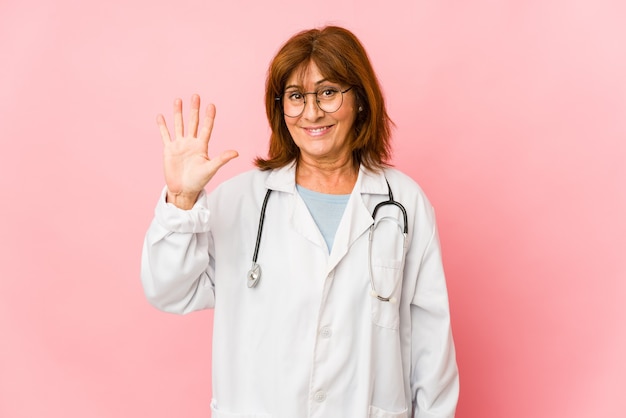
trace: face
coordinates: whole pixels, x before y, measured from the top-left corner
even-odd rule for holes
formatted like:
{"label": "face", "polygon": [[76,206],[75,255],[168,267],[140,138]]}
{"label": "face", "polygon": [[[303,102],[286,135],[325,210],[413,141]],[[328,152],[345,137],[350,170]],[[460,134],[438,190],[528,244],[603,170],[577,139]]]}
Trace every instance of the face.
{"label": "face", "polygon": [[[315,95],[309,93],[305,97],[306,102],[302,114],[296,117],[284,116],[287,127],[295,143],[300,150],[300,158],[314,164],[340,164],[350,160],[352,154],[350,144],[351,137],[354,133],[353,127],[356,116],[355,96],[353,90],[343,93],[343,101],[341,107],[333,113],[325,113],[317,104]],[[297,70],[292,73],[288,80],[285,88],[286,92],[302,93],[315,92],[325,88],[330,88],[340,91],[344,91],[351,86],[328,82],[320,73],[316,64],[312,60],[304,72]]]}

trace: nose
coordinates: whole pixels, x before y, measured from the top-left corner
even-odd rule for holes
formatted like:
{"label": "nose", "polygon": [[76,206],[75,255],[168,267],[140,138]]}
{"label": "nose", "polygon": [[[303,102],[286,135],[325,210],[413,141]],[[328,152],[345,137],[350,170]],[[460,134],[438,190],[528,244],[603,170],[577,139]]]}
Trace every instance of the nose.
{"label": "nose", "polygon": [[[317,102],[317,97],[316,93],[306,93],[307,97],[304,104],[304,109],[302,115],[305,119],[310,120],[316,120],[324,116],[324,113],[319,106]],[[309,97],[310,94],[313,97]]]}

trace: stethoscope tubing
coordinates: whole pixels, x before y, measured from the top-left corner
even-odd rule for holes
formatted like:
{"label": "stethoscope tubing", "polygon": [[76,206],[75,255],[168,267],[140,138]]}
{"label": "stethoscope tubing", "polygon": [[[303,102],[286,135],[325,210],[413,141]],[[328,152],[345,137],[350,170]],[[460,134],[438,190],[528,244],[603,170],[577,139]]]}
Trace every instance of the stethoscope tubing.
{"label": "stethoscope tubing", "polygon": [[[387,298],[378,294],[374,283],[372,267],[372,242],[375,226],[381,221],[387,219],[391,219],[397,224],[401,231],[403,236],[402,265],[404,265],[405,252],[408,233],[408,219],[406,210],[403,205],[394,200],[392,191],[388,181],[386,180],[388,188],[388,200],[378,203],[373,210],[372,215],[374,222],[370,227],[368,249],[368,270],[370,278],[371,294],[379,300],[383,302],[395,303],[395,298],[391,296],[395,293],[399,283],[397,279],[393,289]],[[261,275],[261,269],[257,261],[261,241],[266,210],[269,198],[272,190],[268,189],[265,195],[261,208],[256,240],[253,255],[251,268],[247,275],[247,286],[251,288],[255,287],[259,282]],[[403,227],[394,217],[384,217],[376,221],[376,215],[379,209],[386,205],[392,205],[397,207],[401,211],[403,218]]]}
{"label": "stethoscope tubing", "polygon": [[247,284],[248,288],[252,288],[256,286],[261,276],[261,270],[260,266],[257,262],[258,255],[262,234],[267,205],[272,189],[268,189],[265,196],[262,204],[258,227],[257,234],[253,256],[252,261],[252,265],[247,275]]}
{"label": "stethoscope tubing", "polygon": [[268,189],[264,198],[263,204],[262,205],[258,228],[254,252],[253,257],[253,263],[256,263],[260,246],[265,215],[266,213],[266,208],[272,189]]}
{"label": "stethoscope tubing", "polygon": [[[400,280],[395,280],[394,288],[391,291],[386,297],[379,294],[375,285],[372,264],[372,244],[374,232],[377,224],[384,220],[389,220],[395,223],[402,233],[403,240],[402,247],[402,258],[401,265],[404,266],[406,244],[408,233],[408,218],[406,210],[402,204],[394,200],[392,191],[388,181],[386,180],[388,188],[388,193],[389,199],[385,201],[378,203],[373,210],[372,215],[374,222],[370,227],[368,241],[368,270],[370,279],[371,293],[372,296],[383,302],[396,303],[396,298],[392,296],[397,289]],[[402,227],[396,218],[388,216],[376,220],[376,215],[379,209],[387,205],[392,205],[397,207],[401,211],[403,218],[403,225]]]}

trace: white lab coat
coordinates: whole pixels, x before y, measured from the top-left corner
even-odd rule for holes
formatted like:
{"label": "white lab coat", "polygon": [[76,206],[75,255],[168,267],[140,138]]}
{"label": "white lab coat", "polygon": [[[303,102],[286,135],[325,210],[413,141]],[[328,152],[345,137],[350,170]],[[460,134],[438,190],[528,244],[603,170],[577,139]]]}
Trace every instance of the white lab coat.
{"label": "white lab coat", "polygon": [[[208,196],[203,193],[192,210],[186,212],[166,203],[163,194],[155,210],[155,218],[146,235],[142,261],[142,280],[147,298],[156,308],[180,314],[214,307],[213,352],[213,398],[211,404],[212,418],[294,418],[298,417],[349,418],[355,417],[402,418],[454,417],[459,387],[445,281],[433,209],[416,182],[393,168],[377,174],[362,168],[336,233],[331,253],[295,186],[295,164],[277,170],[247,172],[221,184]],[[368,233],[375,204],[388,199],[387,178],[395,200],[405,205],[408,215],[408,237],[404,266],[399,228],[391,222],[382,222],[374,235],[372,258],[375,287],[385,297],[401,279],[393,295],[397,303],[383,302],[371,296],[368,268]],[[256,288],[248,289],[245,279],[251,264],[262,202],[268,188],[274,190],[269,198],[258,259],[263,274]],[[386,205],[378,213],[401,220],[400,210]]]}

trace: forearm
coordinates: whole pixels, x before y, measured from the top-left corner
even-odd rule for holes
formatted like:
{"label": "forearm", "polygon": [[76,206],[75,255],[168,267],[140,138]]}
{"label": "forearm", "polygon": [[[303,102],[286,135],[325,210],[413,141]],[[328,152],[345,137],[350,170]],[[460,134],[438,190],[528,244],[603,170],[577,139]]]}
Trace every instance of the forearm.
{"label": "forearm", "polygon": [[411,311],[412,320],[420,330],[415,332],[414,340],[421,339],[413,348],[413,367],[411,383],[413,395],[414,413],[414,418],[454,418],[459,392],[459,380],[454,343],[453,341],[447,309],[443,309],[438,312],[431,311],[427,312],[423,308],[412,306]]}
{"label": "forearm", "polygon": [[414,408],[414,418],[454,418],[459,392],[459,380],[454,343],[452,335],[448,295],[437,233],[434,229],[420,266],[416,290],[411,306],[412,340],[412,367],[411,380]]}
{"label": "forearm", "polygon": [[202,202],[192,211],[184,211],[165,203],[165,191],[155,211],[155,217],[146,234],[142,254],[141,277],[146,297],[157,308],[168,312],[185,313],[195,310],[212,307],[214,303],[214,294],[212,278],[213,268],[210,255],[210,235],[208,231],[208,221],[209,215]]}
{"label": "forearm", "polygon": [[211,271],[207,246],[207,234],[199,233],[174,233],[165,231],[158,225],[153,224],[146,235],[142,255],[141,278],[145,294],[150,303],[159,309],[168,312],[182,314],[201,309],[213,307],[214,303],[214,293],[213,284],[210,278]]}

